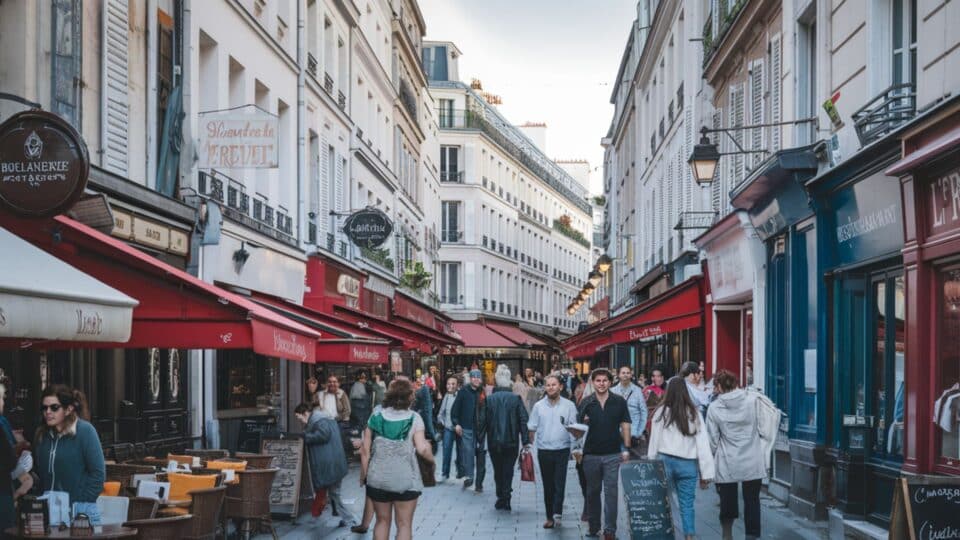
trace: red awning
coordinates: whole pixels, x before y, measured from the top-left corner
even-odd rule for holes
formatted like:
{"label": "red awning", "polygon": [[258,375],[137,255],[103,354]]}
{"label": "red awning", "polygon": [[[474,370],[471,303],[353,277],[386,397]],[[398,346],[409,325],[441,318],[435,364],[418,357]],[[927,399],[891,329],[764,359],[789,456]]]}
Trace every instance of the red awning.
{"label": "red awning", "polygon": [[[90,343],[83,346],[127,348],[249,349],[261,355],[314,363],[319,334],[307,327],[281,316],[249,299],[205,282],[120,241],[64,216],[41,222],[20,220],[7,216],[0,216],[0,223],[35,245],[88,274],[138,300],[140,304],[133,310],[133,322],[130,340],[124,343]],[[61,344],[65,347],[77,347],[75,342]],[[44,346],[54,346],[50,341]]]}
{"label": "red awning", "polygon": [[627,343],[669,333],[701,326],[703,317],[703,305],[702,276],[697,276],[686,281],[663,294],[610,319],[596,323],[586,330],[566,340],[563,345],[569,356],[574,357],[591,356],[603,348],[615,344]]}
{"label": "red awning", "polygon": [[503,335],[492,330],[480,322],[462,322],[456,321],[452,323],[454,328],[462,338],[466,348],[490,348],[505,347],[514,348],[519,346],[519,344],[509,339]]}
{"label": "red awning", "polygon": [[397,342],[386,336],[352,327],[330,315],[271,296],[255,294],[254,299],[257,303],[269,308],[288,318],[312,328],[321,335],[316,348],[316,363],[382,364],[389,361],[389,346]]}
{"label": "red awning", "polygon": [[543,341],[529,334],[518,327],[507,324],[490,321],[485,321],[486,327],[516,343],[521,345],[532,346],[547,346]]}
{"label": "red awning", "polygon": [[390,321],[384,320],[352,308],[336,305],[334,309],[335,316],[360,328],[373,331],[386,336],[401,343],[401,347],[406,350],[416,350],[429,354],[442,347],[460,345],[461,343],[439,332],[420,327],[415,324],[395,319]]}

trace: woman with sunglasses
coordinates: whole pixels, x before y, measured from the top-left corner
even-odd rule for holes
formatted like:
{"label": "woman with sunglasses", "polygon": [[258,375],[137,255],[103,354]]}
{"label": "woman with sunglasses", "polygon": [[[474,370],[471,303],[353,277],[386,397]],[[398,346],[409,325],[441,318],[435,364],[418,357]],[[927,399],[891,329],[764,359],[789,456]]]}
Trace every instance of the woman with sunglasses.
{"label": "woman with sunglasses", "polygon": [[82,393],[65,385],[54,385],[43,390],[41,408],[44,424],[38,431],[36,445],[36,472],[39,477],[42,491],[63,491],[68,493],[74,516],[81,513],[86,514],[93,525],[101,525],[101,517],[96,502],[103,489],[105,474],[104,457],[96,429],[83,418],[86,414],[85,400]]}

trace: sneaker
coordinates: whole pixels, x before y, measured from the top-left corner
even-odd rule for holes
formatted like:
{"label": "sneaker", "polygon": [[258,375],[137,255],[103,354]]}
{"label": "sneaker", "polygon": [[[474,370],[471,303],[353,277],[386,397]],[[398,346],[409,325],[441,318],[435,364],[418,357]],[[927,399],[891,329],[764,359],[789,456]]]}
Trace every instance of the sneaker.
{"label": "sneaker", "polygon": [[480,487],[479,485],[475,487],[475,491],[477,494],[481,494],[483,493],[483,489],[481,485]]}
{"label": "sneaker", "polygon": [[561,514],[554,514],[552,520],[557,528],[561,526],[562,516]]}
{"label": "sneaker", "polygon": [[438,480],[436,482],[440,484],[445,483],[449,480],[449,477],[447,476],[440,476]]}
{"label": "sneaker", "polygon": [[463,489],[467,489],[473,485],[473,479],[468,477],[464,480],[463,485]]}

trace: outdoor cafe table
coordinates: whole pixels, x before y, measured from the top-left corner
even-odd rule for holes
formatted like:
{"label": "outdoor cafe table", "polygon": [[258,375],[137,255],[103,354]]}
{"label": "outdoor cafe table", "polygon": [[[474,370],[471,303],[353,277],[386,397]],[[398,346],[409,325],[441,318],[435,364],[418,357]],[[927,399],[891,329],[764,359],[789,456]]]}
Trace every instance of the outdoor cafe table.
{"label": "outdoor cafe table", "polygon": [[21,535],[17,527],[11,527],[4,530],[6,536],[12,538],[51,539],[84,538],[105,539],[132,538],[137,535],[137,529],[115,524],[103,525],[100,532],[93,531],[89,534],[76,535],[72,535],[69,527],[59,531],[58,527],[50,527],[50,531],[46,534],[30,535]]}

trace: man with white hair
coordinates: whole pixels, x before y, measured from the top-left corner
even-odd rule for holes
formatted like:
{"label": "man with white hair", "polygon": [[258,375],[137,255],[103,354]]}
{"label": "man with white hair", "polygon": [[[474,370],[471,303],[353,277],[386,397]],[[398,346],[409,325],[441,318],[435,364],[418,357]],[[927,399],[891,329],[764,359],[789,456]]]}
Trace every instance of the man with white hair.
{"label": "man with white hair", "polygon": [[527,424],[528,415],[522,400],[512,392],[512,383],[510,371],[505,365],[499,365],[495,374],[496,386],[492,394],[486,401],[486,410],[488,451],[493,465],[497,499],[495,509],[511,511],[510,501],[512,489],[513,470],[518,457],[519,445],[523,443],[525,448],[530,448]]}

